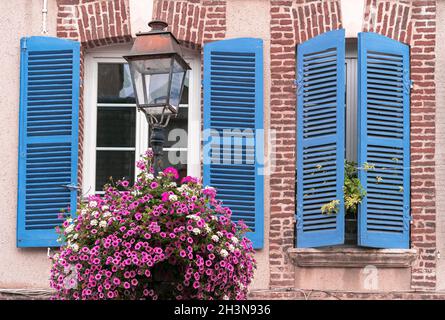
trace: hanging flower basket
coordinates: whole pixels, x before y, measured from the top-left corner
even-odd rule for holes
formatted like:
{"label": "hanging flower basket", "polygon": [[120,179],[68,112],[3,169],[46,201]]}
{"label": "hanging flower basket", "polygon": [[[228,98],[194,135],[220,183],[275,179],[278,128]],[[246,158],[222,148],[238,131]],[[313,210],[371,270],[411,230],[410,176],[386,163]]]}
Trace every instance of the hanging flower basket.
{"label": "hanging flower basket", "polygon": [[62,246],[59,251],[51,257],[52,263],[50,284],[57,292],[54,298],[60,299],[245,299],[256,265],[251,241],[244,237],[247,227],[241,220],[236,224],[231,221],[231,210],[216,199],[216,189],[203,186],[197,178],[185,177],[179,186],[175,185],[179,175],[174,168],[167,168],[157,177],[152,176],[152,153],[148,152],[143,161],[137,162],[141,173],[132,187],[128,181],[120,181],[115,185],[107,185],[103,196],[90,196],[88,202],[79,206],[77,218],[66,220],[60,230]]}

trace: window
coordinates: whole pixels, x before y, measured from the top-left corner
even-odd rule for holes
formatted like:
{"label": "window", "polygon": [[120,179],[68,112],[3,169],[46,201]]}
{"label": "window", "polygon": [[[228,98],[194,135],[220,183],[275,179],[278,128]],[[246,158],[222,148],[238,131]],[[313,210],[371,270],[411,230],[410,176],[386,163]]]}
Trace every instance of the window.
{"label": "window", "polygon": [[[357,39],[346,39],[345,56],[345,82],[346,86],[345,91],[345,104],[346,124],[345,128],[346,132],[345,137],[345,154],[346,160],[357,163],[357,145],[358,141],[357,126],[357,75]],[[353,245],[357,244],[357,215],[352,215],[350,214],[345,216],[345,245]]]}
{"label": "window", "polygon": [[[128,53],[129,47],[125,46],[119,46],[112,49],[93,51],[87,54],[85,68],[85,137],[83,167],[83,195],[102,193],[103,185],[109,182],[110,178],[116,181],[123,178],[127,179],[132,183],[138,173],[135,163],[149,146],[149,135],[150,129],[143,113],[137,110],[128,66],[122,56]],[[186,51],[185,58],[192,68],[188,74],[180,105],[179,112],[176,118],[171,118],[166,130],[166,137],[163,160],[163,166],[173,166],[177,168],[181,176],[192,175],[196,176],[200,175],[200,64],[196,53]]]}
{"label": "window", "polygon": [[[324,33],[297,46],[297,197],[296,227],[298,247],[315,247],[345,244],[345,215],[343,183],[345,174],[344,160],[357,161],[359,179],[366,192],[358,213],[358,232],[355,238],[358,245],[379,248],[409,248],[410,201],[409,94],[409,46],[375,33],[359,33],[356,60],[353,43],[345,41],[344,29]],[[323,214],[320,207],[332,201],[336,204],[336,213]]]}

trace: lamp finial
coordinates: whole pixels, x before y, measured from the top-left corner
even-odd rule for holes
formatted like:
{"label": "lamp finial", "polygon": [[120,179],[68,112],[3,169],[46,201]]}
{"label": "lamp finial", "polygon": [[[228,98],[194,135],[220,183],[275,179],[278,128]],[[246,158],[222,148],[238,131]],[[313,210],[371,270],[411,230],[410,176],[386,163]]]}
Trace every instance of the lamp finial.
{"label": "lamp finial", "polygon": [[149,21],[148,25],[152,30],[150,31],[164,31],[168,26],[169,25],[165,22],[160,20],[154,20],[150,22]]}

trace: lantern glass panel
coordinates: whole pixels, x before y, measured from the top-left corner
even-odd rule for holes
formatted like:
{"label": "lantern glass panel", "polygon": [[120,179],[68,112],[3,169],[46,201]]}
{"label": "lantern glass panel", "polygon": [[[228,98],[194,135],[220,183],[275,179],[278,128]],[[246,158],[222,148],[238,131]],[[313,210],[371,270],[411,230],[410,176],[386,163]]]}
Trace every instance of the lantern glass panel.
{"label": "lantern glass panel", "polygon": [[138,100],[139,106],[146,106],[164,104],[168,104],[168,93],[171,64],[172,58],[160,58],[156,59],[134,60],[129,63],[133,74],[134,84]]}
{"label": "lantern glass panel", "polygon": [[178,107],[180,102],[181,96],[181,91],[184,79],[184,74],[186,71],[175,59],[173,65],[171,84],[170,95],[170,105],[175,106],[173,107]]}

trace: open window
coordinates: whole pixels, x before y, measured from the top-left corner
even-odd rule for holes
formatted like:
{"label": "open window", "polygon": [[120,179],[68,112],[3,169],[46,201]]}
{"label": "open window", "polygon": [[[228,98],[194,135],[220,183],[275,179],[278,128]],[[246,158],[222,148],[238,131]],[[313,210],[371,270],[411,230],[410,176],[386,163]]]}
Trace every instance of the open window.
{"label": "open window", "polygon": [[[297,247],[314,247],[349,244],[380,248],[409,248],[410,201],[409,98],[410,87],[409,72],[409,46],[375,33],[359,33],[358,42],[351,40],[345,41],[343,29],[324,33],[297,46],[297,208],[296,217]],[[357,223],[345,215],[344,196],[345,160],[355,161],[359,180],[366,194],[358,208]],[[335,213],[325,214],[320,208],[328,202],[336,206]]]}

